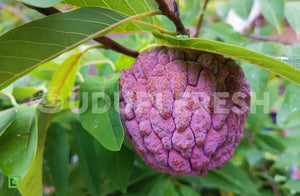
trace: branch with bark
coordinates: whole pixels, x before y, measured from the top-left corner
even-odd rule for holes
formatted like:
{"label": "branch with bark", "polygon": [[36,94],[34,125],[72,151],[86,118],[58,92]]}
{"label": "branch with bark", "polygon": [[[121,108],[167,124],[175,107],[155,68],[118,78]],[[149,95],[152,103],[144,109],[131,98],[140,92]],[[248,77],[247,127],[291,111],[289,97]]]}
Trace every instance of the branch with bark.
{"label": "branch with bark", "polygon": [[[166,0],[155,0],[157,3],[159,7],[159,10],[161,10],[163,14],[164,15],[166,16],[175,24],[176,28],[176,29],[179,33],[188,35],[188,32],[184,26],[179,16],[179,13],[176,12],[171,10],[170,9],[168,5],[165,1]],[[175,4],[176,6],[176,1]]]}
{"label": "branch with bark", "polygon": [[[139,55],[139,52],[135,50],[133,50],[122,45],[109,38],[106,36],[101,36],[103,37],[98,37],[94,39],[97,42],[102,44],[108,48],[110,49],[124,54],[135,58]],[[61,13],[61,11],[53,7],[47,8],[40,8],[32,6],[26,5],[30,8],[33,9],[46,16],[54,14]]]}
{"label": "branch with bark", "polygon": [[201,29],[203,19],[205,10],[207,6],[209,0],[205,0],[201,10],[200,13],[199,20],[198,18],[196,29],[195,37],[197,37]]}

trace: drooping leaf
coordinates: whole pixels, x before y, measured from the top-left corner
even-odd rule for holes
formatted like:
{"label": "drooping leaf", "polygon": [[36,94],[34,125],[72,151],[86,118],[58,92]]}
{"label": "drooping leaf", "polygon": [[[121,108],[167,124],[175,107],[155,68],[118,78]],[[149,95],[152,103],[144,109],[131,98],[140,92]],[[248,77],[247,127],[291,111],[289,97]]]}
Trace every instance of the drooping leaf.
{"label": "drooping leaf", "polygon": [[300,69],[276,59],[266,55],[250,50],[240,47],[231,45],[209,40],[197,38],[186,39],[182,38],[178,38],[168,35],[159,33],[158,31],[153,32],[155,37],[158,44],[171,46],[198,50],[220,54],[227,56],[247,62],[260,67],[281,76],[286,79],[300,85],[300,78],[298,77],[300,73]]}
{"label": "drooping leaf", "polygon": [[230,5],[238,15],[245,19],[247,19],[249,15],[253,4],[253,0],[229,0],[230,4]]}
{"label": "drooping leaf", "polygon": [[16,115],[16,111],[15,109],[11,109],[9,110],[0,112],[0,137],[11,124],[14,120]]}
{"label": "drooping leaf", "polygon": [[55,188],[55,192],[57,195],[66,196],[68,188],[69,168],[69,148],[66,131],[58,124],[54,124],[49,128],[45,144],[44,159],[45,163],[49,170],[51,176],[52,182]]}
{"label": "drooping leaf", "polygon": [[124,138],[123,128],[122,127],[118,110],[119,106],[118,105],[118,83],[120,75],[118,74],[106,80],[102,78],[96,76],[88,78],[82,85],[80,89],[80,116],[81,122],[84,128],[88,131],[106,148],[113,151],[116,151],[120,149]]}
{"label": "drooping leaf", "polygon": [[80,173],[85,184],[87,188],[93,195],[97,195],[100,193],[101,179],[101,174],[99,162],[94,146],[94,140],[95,140],[92,135],[85,131],[79,122],[75,120],[73,120],[71,124],[72,124],[72,130],[74,137],[74,139],[75,149],[78,154],[80,166]]}
{"label": "drooping leaf", "polygon": [[[129,0],[131,1],[123,0],[115,0],[111,1],[105,0],[88,0],[90,1],[82,0],[64,0],[63,3],[70,6],[83,7],[99,7],[108,8],[129,16],[133,16],[139,14],[151,11],[146,1],[144,0]],[[150,27],[141,24],[129,22],[116,28],[111,32],[125,32],[127,31],[132,32],[137,32],[150,31],[154,30]],[[163,26],[159,19],[155,16],[151,16],[151,17],[144,18],[138,19],[138,20],[151,24],[153,24],[158,26],[163,27]]]}
{"label": "drooping leaf", "polygon": [[37,7],[45,8],[47,7],[51,7],[60,2],[61,1],[63,0],[46,0],[48,1],[42,0],[18,0],[26,4],[31,5]]}
{"label": "drooping leaf", "polygon": [[109,9],[97,7],[91,8],[81,8],[74,11],[52,15],[45,18],[28,23],[8,32],[0,37],[0,70],[0,87],[1,89],[7,86],[14,81],[40,65],[65,52],[97,36],[102,36],[109,32],[114,28],[123,22],[129,20],[127,16]]}
{"label": "drooping leaf", "polygon": [[35,106],[21,106],[16,109],[17,112],[14,120],[6,130],[0,137],[0,168],[6,176],[14,175],[19,176],[24,176],[27,172],[31,166],[36,154],[37,146],[37,130],[35,114]]}
{"label": "drooping leaf", "polygon": [[298,41],[300,38],[300,2],[294,1],[295,2],[289,1],[291,2],[285,2],[285,15],[288,21],[291,26],[297,33]]}
{"label": "drooping leaf", "polygon": [[263,15],[273,26],[277,27],[279,33],[280,32],[279,25],[282,20],[284,17],[284,9],[285,3],[284,5],[284,0],[259,0],[259,1],[261,5],[261,10]]}

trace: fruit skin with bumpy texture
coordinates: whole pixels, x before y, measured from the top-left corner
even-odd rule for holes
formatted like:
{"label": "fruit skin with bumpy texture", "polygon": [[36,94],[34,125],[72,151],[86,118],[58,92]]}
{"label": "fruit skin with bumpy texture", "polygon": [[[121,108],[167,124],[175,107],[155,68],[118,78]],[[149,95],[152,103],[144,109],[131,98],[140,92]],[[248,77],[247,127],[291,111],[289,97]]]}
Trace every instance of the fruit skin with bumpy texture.
{"label": "fruit skin with bumpy texture", "polygon": [[120,80],[120,113],[126,137],[133,146],[134,151],[140,155],[144,162],[154,169],[176,175],[204,176],[210,168],[219,169],[233,156],[235,149],[243,137],[243,127],[249,112],[250,98],[250,91],[244,74],[241,68],[232,60],[219,55],[194,50],[175,48],[159,47],[147,52],[141,53],[137,58],[134,64],[129,69],[123,70]]}

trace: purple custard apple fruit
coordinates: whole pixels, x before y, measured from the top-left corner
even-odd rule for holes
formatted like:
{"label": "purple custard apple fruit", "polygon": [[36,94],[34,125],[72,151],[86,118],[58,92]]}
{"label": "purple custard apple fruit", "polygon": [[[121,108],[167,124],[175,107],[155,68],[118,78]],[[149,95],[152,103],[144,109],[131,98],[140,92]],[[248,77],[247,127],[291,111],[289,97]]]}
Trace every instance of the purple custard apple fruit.
{"label": "purple custard apple fruit", "polygon": [[162,47],[158,47],[148,52],[141,53],[130,68],[122,71],[120,82],[120,114],[126,137],[133,146],[134,151],[140,155],[144,162],[154,169],[176,175],[204,176],[209,169],[219,169],[233,156],[235,149],[243,137],[243,128],[249,112],[250,98],[250,90],[242,69],[231,59],[215,54],[187,49]]}

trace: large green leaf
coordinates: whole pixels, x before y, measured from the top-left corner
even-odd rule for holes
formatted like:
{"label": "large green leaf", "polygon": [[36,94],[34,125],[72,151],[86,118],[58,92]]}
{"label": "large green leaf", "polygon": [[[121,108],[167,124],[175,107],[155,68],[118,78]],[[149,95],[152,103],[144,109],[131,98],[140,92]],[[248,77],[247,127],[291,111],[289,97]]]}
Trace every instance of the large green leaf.
{"label": "large green leaf", "polygon": [[273,26],[277,27],[279,33],[280,32],[279,25],[282,20],[284,17],[284,0],[259,0],[261,5],[261,10],[263,15]]}
{"label": "large green leaf", "polygon": [[125,15],[109,9],[97,7],[91,8],[81,8],[74,11],[52,15],[45,18],[28,23],[8,32],[0,37],[0,88],[4,88],[14,81],[40,65],[61,54],[97,36],[102,36],[109,32],[118,25],[130,19]]}
{"label": "large green leaf", "polygon": [[14,120],[16,115],[16,110],[14,109],[9,109],[11,110],[3,111],[0,113],[0,137],[4,132],[11,124]]}
{"label": "large green leaf", "polygon": [[281,76],[299,85],[300,85],[300,79],[299,77],[300,73],[300,69],[276,59],[266,55],[244,48],[232,45],[222,43],[210,40],[195,38],[186,39],[184,38],[178,38],[168,35],[159,33],[158,31],[153,32],[155,37],[158,44],[191,49],[199,50],[214,53],[221,54],[227,56],[244,61],[250,63]]}
{"label": "large green leaf", "polygon": [[5,175],[10,176],[8,175],[24,176],[31,166],[33,161],[36,154],[37,146],[37,130],[35,114],[35,106],[21,106],[17,108],[16,117],[0,138],[0,168]]}
{"label": "large green leaf", "polygon": [[119,103],[118,98],[119,74],[118,74],[106,80],[100,77],[94,76],[95,77],[90,77],[81,85],[80,92],[80,117],[83,127],[88,131],[106,148],[113,151],[116,151],[120,149],[124,138],[124,134],[119,115],[118,108],[119,108],[118,103]]}
{"label": "large green leaf", "polygon": [[60,2],[61,1],[63,0],[46,0],[48,1],[42,0],[18,0],[26,4],[31,5],[37,7],[41,7],[43,8],[50,7]]}
{"label": "large green leaf", "polygon": [[229,0],[231,6],[238,15],[245,19],[247,19],[249,15],[253,4],[253,0]]}
{"label": "large green leaf", "polygon": [[285,15],[288,21],[291,26],[297,33],[297,36],[299,40],[300,38],[300,4],[299,0],[298,2],[294,1],[296,2],[286,2],[285,5]]}
{"label": "large green leaf", "polygon": [[47,138],[45,143],[44,160],[51,177],[55,190],[56,195],[65,196],[67,193],[68,188],[69,166],[69,147],[66,130],[65,130],[58,124],[53,124],[48,131]]}
{"label": "large green leaf", "polygon": [[[82,7],[99,7],[108,8],[119,12],[124,14],[128,16],[132,16],[143,13],[151,11],[146,1],[144,0],[129,0],[131,1],[125,0],[71,0],[64,0],[63,3],[71,6]],[[143,25],[135,23],[129,23],[125,24],[113,30],[113,32],[127,32],[125,31],[136,32],[150,31],[154,30],[150,27]],[[156,25],[161,27],[163,26],[159,19],[155,16],[150,16],[152,17],[143,18],[139,19],[139,20],[147,23]]]}

